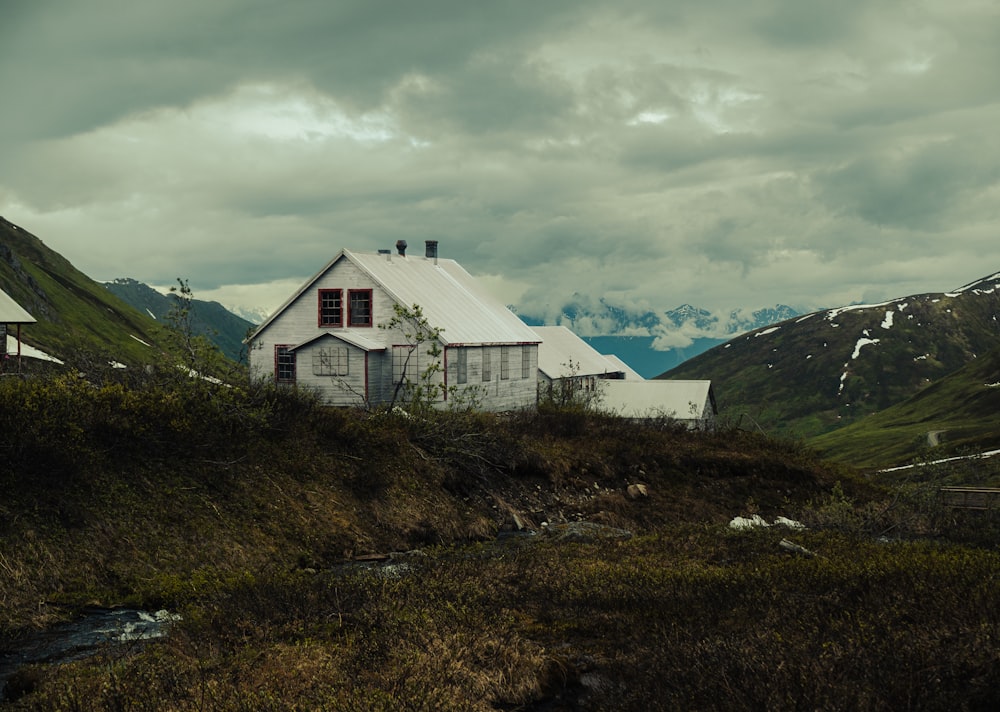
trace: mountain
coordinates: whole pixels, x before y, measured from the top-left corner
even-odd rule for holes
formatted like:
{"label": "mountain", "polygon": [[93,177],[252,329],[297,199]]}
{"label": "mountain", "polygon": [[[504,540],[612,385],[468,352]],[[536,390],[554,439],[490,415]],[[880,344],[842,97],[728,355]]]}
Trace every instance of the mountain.
{"label": "mountain", "polygon": [[914,459],[936,460],[958,455],[1000,448],[1000,348],[973,359],[970,363],[895,405],[844,427],[810,440],[809,444],[824,456],[862,467],[884,467],[906,463]]}
{"label": "mountain", "polygon": [[724,343],[734,335],[799,315],[797,311],[785,304],[753,311],[738,309],[727,312],[713,312],[687,303],[663,312],[612,304],[605,298],[595,300],[586,295],[575,294],[572,300],[548,314],[521,313],[520,318],[530,325],[554,324],[567,326],[601,353],[617,355],[645,378],[652,378],[713,347]]}
{"label": "mountain", "polygon": [[[255,324],[234,314],[217,302],[192,299],[190,303],[191,328],[194,334],[204,336],[217,346],[226,356],[235,361],[240,361],[243,348],[242,341]],[[180,297],[176,294],[165,295],[149,286],[130,278],[119,278],[105,284],[108,290],[137,309],[145,312],[159,321],[169,323],[171,311],[177,308]]]}
{"label": "mountain", "polygon": [[145,364],[156,360],[173,342],[170,332],[145,313],[141,313],[78,270],[62,256],[50,249],[35,235],[0,217],[0,287],[36,319],[37,323],[25,326],[22,331],[23,342],[67,363],[83,367],[94,358],[129,365]]}
{"label": "mountain", "polygon": [[713,379],[720,407],[729,415],[784,434],[808,437],[831,431],[903,401],[1000,346],[1000,272],[950,292],[915,295],[879,304],[857,305],[815,312],[747,333],[710,350],[660,375],[665,378]]}

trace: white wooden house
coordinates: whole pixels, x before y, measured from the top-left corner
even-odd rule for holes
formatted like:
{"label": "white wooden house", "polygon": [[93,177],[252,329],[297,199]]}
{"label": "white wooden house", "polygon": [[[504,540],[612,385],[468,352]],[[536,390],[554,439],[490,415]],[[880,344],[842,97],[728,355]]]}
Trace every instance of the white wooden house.
{"label": "white wooden house", "polygon": [[[12,358],[16,359],[17,366],[19,369],[22,346],[21,341],[21,325],[35,323],[35,319],[5,292],[0,289],[0,362],[0,370],[7,370],[5,362]],[[9,331],[13,325],[13,334]]]}
{"label": "white wooden house", "polygon": [[[423,376],[433,364],[428,382],[438,393],[442,407],[457,398],[474,401],[481,409],[500,411],[535,405],[539,336],[489,293],[454,260],[437,258],[437,241],[427,241],[424,256],[407,255],[405,241],[398,241],[396,255],[385,249],[376,254],[342,250],[247,338],[251,376],[314,388],[328,405],[345,405],[398,403],[405,394],[405,384],[423,383]],[[436,344],[415,342],[405,328],[383,328],[394,320],[396,305],[405,309],[419,306],[429,327],[440,331]]]}

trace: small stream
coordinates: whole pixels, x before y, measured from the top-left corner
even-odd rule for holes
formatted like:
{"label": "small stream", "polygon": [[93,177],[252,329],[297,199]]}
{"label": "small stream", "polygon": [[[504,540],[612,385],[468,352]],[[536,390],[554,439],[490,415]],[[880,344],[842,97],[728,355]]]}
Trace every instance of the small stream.
{"label": "small stream", "polygon": [[134,609],[89,608],[84,610],[81,618],[45,628],[11,644],[11,650],[0,650],[0,702],[6,698],[5,691],[7,681],[21,666],[37,663],[65,663],[92,655],[105,646],[153,639],[165,636],[170,622],[180,619],[178,615],[162,610],[153,613]]}

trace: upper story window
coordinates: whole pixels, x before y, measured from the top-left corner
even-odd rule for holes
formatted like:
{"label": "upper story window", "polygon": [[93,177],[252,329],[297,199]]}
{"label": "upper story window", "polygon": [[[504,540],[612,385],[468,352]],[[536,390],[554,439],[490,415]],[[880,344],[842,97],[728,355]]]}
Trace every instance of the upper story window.
{"label": "upper story window", "polygon": [[372,289],[353,289],[348,292],[349,305],[348,314],[349,326],[362,327],[372,327]]}
{"label": "upper story window", "polygon": [[318,321],[319,327],[338,327],[343,326],[343,315],[342,290],[338,289],[319,289]]}

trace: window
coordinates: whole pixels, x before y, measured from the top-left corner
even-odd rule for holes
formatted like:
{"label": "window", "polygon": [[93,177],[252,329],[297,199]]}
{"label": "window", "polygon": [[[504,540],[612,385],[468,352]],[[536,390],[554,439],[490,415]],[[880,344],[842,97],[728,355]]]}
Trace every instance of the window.
{"label": "window", "polygon": [[492,380],[491,361],[491,351],[489,347],[484,347],[482,350],[482,382],[488,382]]}
{"label": "window", "polygon": [[287,345],[277,345],[275,348],[275,381],[281,383],[294,383],[296,379],[296,359],[295,354]]}
{"label": "window", "polygon": [[319,289],[319,295],[318,322],[320,327],[337,327],[342,326],[343,322],[342,309],[342,290],[338,289]]}
{"label": "window", "polygon": [[460,348],[455,352],[456,358],[456,382],[459,384],[466,384],[468,376],[468,350],[465,348]]}
{"label": "window", "polygon": [[418,351],[415,345],[393,345],[393,384],[405,383],[408,382],[413,384],[417,383],[419,379],[418,360]]}
{"label": "window", "polygon": [[357,326],[368,327],[372,326],[372,289],[362,289],[360,290],[349,290],[349,294],[348,298],[349,302],[349,326]]}
{"label": "window", "polygon": [[531,347],[526,345],[522,345],[521,350],[521,378],[526,379],[531,378]]}
{"label": "window", "polygon": [[510,376],[509,370],[509,356],[510,346],[501,346],[500,353],[500,380],[508,380]]}
{"label": "window", "polygon": [[349,349],[345,347],[328,347],[318,349],[313,352],[313,374],[323,376],[349,376]]}

